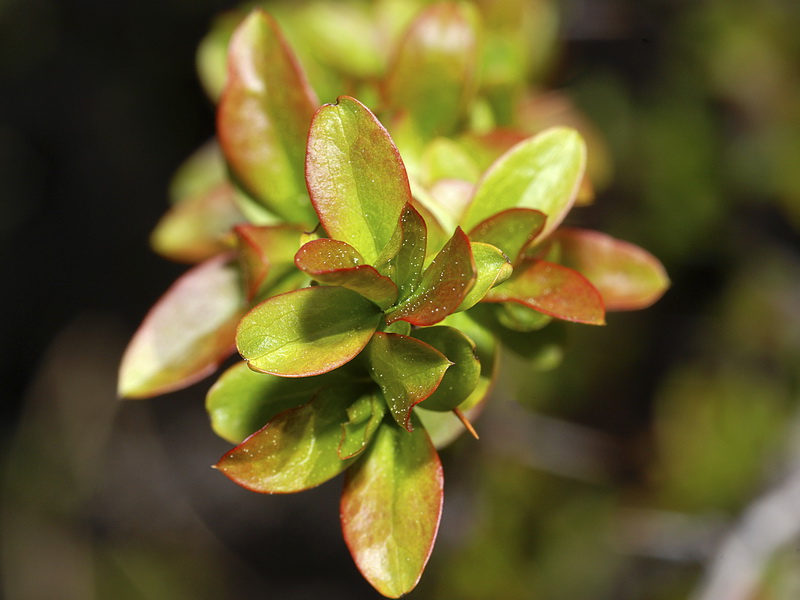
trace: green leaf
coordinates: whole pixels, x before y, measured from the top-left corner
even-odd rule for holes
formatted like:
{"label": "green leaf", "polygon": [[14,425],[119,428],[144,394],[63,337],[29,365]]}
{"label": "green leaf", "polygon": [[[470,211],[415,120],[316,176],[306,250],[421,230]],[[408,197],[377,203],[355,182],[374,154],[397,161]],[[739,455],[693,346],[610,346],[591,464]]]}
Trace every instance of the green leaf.
{"label": "green leaf", "polygon": [[349,388],[331,387],[319,391],[309,403],[281,412],[265,426],[222,457],[216,467],[236,483],[252,491],[263,493],[291,493],[301,491],[322,484],[345,470],[354,460],[340,460],[338,452],[341,435],[341,424],[347,421],[346,408],[352,400],[352,392]]}
{"label": "green leaf", "polygon": [[384,97],[389,106],[398,111],[408,111],[419,132],[427,138],[451,134],[468,111],[477,90],[477,68],[480,28],[479,17],[475,8],[467,3],[442,2],[426,8],[410,27],[390,68],[385,85]]}
{"label": "green leaf", "polygon": [[385,309],[394,304],[398,295],[398,289],[391,279],[380,274],[373,266],[365,264],[363,259],[356,249],[344,242],[323,238],[306,243],[300,248],[294,260],[297,267],[319,283],[329,285],[336,285],[353,290]]}
{"label": "green leaf", "polygon": [[519,265],[510,279],[489,291],[485,297],[485,302],[515,302],[559,319],[587,324],[600,325],[605,324],[605,312],[602,297],[589,281],[578,272],[558,264],[536,259],[527,258]]}
{"label": "green leaf", "polygon": [[424,429],[418,426],[412,434],[390,423],[384,421],[364,457],[347,472],[341,503],[341,517],[345,541],[360,572],[385,597],[397,598],[411,591],[419,580],[432,550],[440,521],[443,497],[443,475],[440,460]]}
{"label": "green leaf", "polygon": [[527,332],[540,330],[547,325],[552,322],[552,317],[524,305],[511,302],[508,302],[497,305],[496,315],[500,323],[504,326],[517,331]]}
{"label": "green leaf", "polygon": [[338,371],[318,376],[298,378],[286,378],[252,371],[243,361],[227,369],[209,390],[206,399],[206,409],[209,415],[213,430],[221,437],[233,443],[237,444],[256,431],[260,429],[279,413],[308,403],[320,389],[339,380]]}
{"label": "green leaf", "polygon": [[198,196],[202,196],[222,183],[227,181],[227,172],[224,158],[216,139],[211,139],[190,155],[178,168],[169,183],[169,200],[173,205]]}
{"label": "green leaf", "polygon": [[213,372],[223,360],[232,353],[236,326],[244,310],[244,302],[237,270],[232,264],[230,255],[222,255],[195,266],[176,281],[152,308],[131,340],[123,356],[119,375],[118,392],[121,397],[136,398],[149,397],[179,389],[197,381]]}
{"label": "green leaf", "polygon": [[585,166],[586,154],[584,142],[576,130],[560,127],[550,129],[517,144],[497,160],[486,172],[478,185],[463,222],[464,229],[470,230],[483,221],[497,213],[512,208],[524,208],[538,210],[547,216],[547,222],[536,239],[543,239],[559,225],[572,206],[579,189]]}
{"label": "green leaf", "polygon": [[228,77],[218,108],[218,137],[232,172],[245,188],[271,211],[291,222],[312,224],[315,220],[306,193],[303,170],[309,121],[319,104],[300,67],[284,39],[274,19],[261,10],[254,10],[236,29],[229,46]]}
{"label": "green leaf", "polygon": [[359,455],[367,446],[372,439],[382,421],[386,411],[386,405],[381,395],[372,393],[360,397],[347,408],[348,421],[342,424],[341,442],[338,451],[340,458],[345,459]]}
{"label": "green leaf", "polygon": [[394,281],[399,290],[398,301],[402,301],[410,296],[413,291],[418,287],[422,274],[426,251],[426,245],[427,235],[425,221],[418,211],[410,204],[405,204],[392,237],[375,263],[380,272]]}
{"label": "green leaf", "polygon": [[468,398],[478,385],[481,368],[481,364],[477,357],[475,344],[462,332],[452,327],[442,326],[420,328],[414,331],[414,337],[428,344],[443,354],[452,364],[447,370],[437,388],[420,406],[428,410],[443,411],[450,411],[457,407]]}
{"label": "green leaf", "polygon": [[236,336],[236,342],[240,353],[254,370],[286,377],[301,377],[325,373],[347,363],[366,346],[381,321],[381,312],[377,306],[359,294],[345,288],[333,286],[319,286],[301,289],[275,296],[259,304],[242,318]]}
{"label": "green leaf", "polygon": [[457,228],[450,240],[433,260],[423,274],[420,284],[413,294],[399,304],[386,315],[387,322],[398,320],[404,320],[418,326],[434,325],[457,309],[474,285],[476,278],[476,268],[469,240],[460,228]]}
{"label": "green leaf", "polygon": [[477,225],[469,232],[470,239],[474,242],[481,242],[490,244],[503,251],[512,264],[516,264],[522,253],[542,231],[545,225],[546,219],[545,215],[538,210],[522,208],[511,208],[495,214]]}
{"label": "green leaf", "polygon": [[369,109],[353,98],[342,95],[335,104],[323,105],[314,116],[308,139],[308,149],[306,161],[306,179],[312,203],[322,226],[330,238],[346,242],[358,250],[368,264],[375,264],[376,259],[392,237],[404,207],[411,199],[408,179],[401,158],[388,133]]}
{"label": "green leaf", "polygon": [[239,244],[239,258],[243,282],[249,301],[257,297],[294,271],[294,256],[300,245],[303,228],[299,226],[289,225],[261,226],[245,224],[235,228]]}
{"label": "green leaf", "polygon": [[431,346],[419,340],[401,335],[378,332],[373,337],[367,348],[371,376],[381,389],[392,416],[398,424],[411,431],[411,412],[414,406],[429,397],[439,385],[445,372],[452,363],[440,352]]}
{"label": "green leaf", "polygon": [[508,279],[513,274],[513,269],[504,253],[493,245],[477,242],[471,242],[471,248],[477,272],[475,283],[456,310],[461,311],[467,310],[482,300],[490,289]]}
{"label": "green leaf", "polygon": [[559,242],[564,263],[582,273],[598,290],[603,298],[607,310],[634,310],[648,307],[660,298],[669,286],[669,279],[662,265],[652,254],[633,244],[616,239],[603,233],[578,228],[562,228],[556,234],[555,240]]}

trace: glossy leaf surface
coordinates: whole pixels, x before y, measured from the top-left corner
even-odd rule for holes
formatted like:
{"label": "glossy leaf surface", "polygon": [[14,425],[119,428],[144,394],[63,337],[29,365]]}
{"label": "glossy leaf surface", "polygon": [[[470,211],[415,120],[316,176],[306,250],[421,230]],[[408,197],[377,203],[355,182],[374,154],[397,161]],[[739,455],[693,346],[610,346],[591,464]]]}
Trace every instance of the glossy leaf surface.
{"label": "glossy leaf surface", "polygon": [[404,206],[411,200],[408,179],[401,159],[387,131],[365,106],[353,98],[343,96],[334,104],[323,105],[315,114],[309,134],[306,164],[306,180],[313,205],[322,226],[330,238],[346,242],[358,250],[368,264],[373,264],[392,237]]}
{"label": "glossy leaf surface", "polygon": [[341,503],[341,515],[344,538],[360,572],[385,597],[398,598],[413,589],[419,580],[432,550],[440,521],[443,497],[443,475],[440,460],[424,429],[420,426],[410,433],[388,422],[383,422],[365,456],[347,471]]}
{"label": "glossy leaf surface", "polygon": [[352,400],[349,389],[333,387],[323,389],[307,404],[281,412],[265,426],[222,457],[216,467],[236,483],[250,490],[263,493],[290,493],[304,490],[321,484],[339,474],[351,464],[352,460],[339,459],[338,449],[341,435],[341,424],[347,421],[346,407]]}
{"label": "glossy leaf surface", "polygon": [[648,307],[660,298],[669,286],[669,279],[662,265],[652,254],[633,244],[616,239],[603,233],[578,228],[562,228],[557,233],[555,239],[559,242],[564,263],[582,273],[598,290],[602,296],[607,310],[634,310]]}
{"label": "glossy leaf surface", "polygon": [[536,259],[527,259],[519,265],[514,274],[508,281],[489,291],[485,298],[486,302],[515,302],[559,319],[589,324],[600,325],[605,323],[605,312],[602,299],[598,291],[578,272],[558,264]]}
{"label": "glossy leaf surface", "polygon": [[263,11],[255,10],[236,29],[229,45],[228,78],[218,109],[218,132],[219,140],[232,171],[245,188],[269,209],[290,222],[313,223],[315,219],[307,200],[303,170],[309,122],[319,103],[273,18]]}
{"label": "glossy leaf surface", "polygon": [[459,311],[467,310],[482,300],[490,289],[506,280],[512,275],[513,269],[507,258],[501,250],[489,244],[473,242],[471,248],[477,272],[475,283],[456,310]]}
{"label": "glossy leaf surface", "polygon": [[523,251],[539,234],[545,226],[546,216],[538,210],[521,208],[513,208],[498,213],[476,225],[469,233],[470,239],[474,242],[481,242],[490,244],[502,250],[514,265]]}
{"label": "glossy leaf surface", "polygon": [[409,296],[418,287],[422,274],[426,251],[427,230],[424,219],[420,214],[411,204],[407,204],[403,209],[395,231],[389,243],[377,260],[376,266],[381,273],[392,279],[399,288],[398,300],[402,301]]}
{"label": "glossy leaf surface", "polygon": [[414,333],[414,337],[430,345],[442,353],[452,364],[445,373],[438,387],[420,406],[428,410],[448,411],[457,407],[468,398],[478,384],[481,368],[480,362],[477,357],[475,344],[462,332],[452,327],[442,326],[418,328]]}
{"label": "glossy leaf surface", "polygon": [[574,203],[584,171],[586,156],[585,146],[581,137],[575,130],[564,128],[553,128],[520,142],[494,162],[478,184],[475,194],[465,216],[463,225],[468,231],[496,213],[512,208],[524,208],[538,210],[547,216],[547,222],[537,238],[542,240],[559,225]]}
{"label": "glossy leaf surface", "polygon": [[381,313],[377,306],[356,292],[337,286],[319,286],[306,288],[272,297],[255,307],[242,318],[236,336],[237,348],[252,369],[286,377],[301,377],[328,372],[348,362],[364,348],[381,321]]}
{"label": "glossy leaf surface", "polygon": [[347,408],[348,421],[342,424],[341,441],[338,450],[340,458],[351,458],[361,453],[368,445],[383,420],[386,410],[386,404],[380,394],[371,393],[360,397]]}
{"label": "glossy leaf surface", "polygon": [[236,325],[244,310],[244,301],[237,272],[229,256],[219,256],[194,267],[176,281],[149,312],[129,344],[123,356],[119,375],[118,392],[122,397],[137,398],[153,396],[177,389],[195,382],[209,374],[232,352]]}
{"label": "glossy leaf surface", "polygon": [[371,377],[380,386],[392,416],[399,425],[411,431],[411,412],[414,406],[431,395],[440,383],[446,370],[451,366],[451,362],[440,352],[431,346],[414,338],[393,334],[379,332],[374,335],[367,349]]}

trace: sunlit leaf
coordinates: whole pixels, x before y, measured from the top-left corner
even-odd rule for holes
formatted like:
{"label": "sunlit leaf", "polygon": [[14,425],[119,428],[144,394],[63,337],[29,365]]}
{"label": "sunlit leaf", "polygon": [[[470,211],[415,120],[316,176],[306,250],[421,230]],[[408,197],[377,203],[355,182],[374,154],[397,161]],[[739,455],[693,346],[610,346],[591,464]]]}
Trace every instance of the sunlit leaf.
{"label": "sunlit leaf", "polygon": [[522,252],[539,234],[545,226],[546,216],[538,210],[522,208],[512,208],[497,213],[475,226],[469,233],[470,239],[474,242],[482,242],[490,244],[502,250],[506,255],[512,264],[516,264]]}
{"label": "sunlit leaf", "polygon": [[232,352],[236,325],[244,310],[244,302],[237,270],[231,263],[230,256],[222,255],[194,267],[176,281],[149,312],[124,352],[119,375],[118,392],[122,397],[137,398],[153,396],[184,387],[210,374]]}
{"label": "sunlit leaf", "polygon": [[237,28],[230,42],[227,82],[220,101],[218,113],[218,133],[221,145],[232,171],[245,188],[273,212],[291,222],[313,223],[315,219],[306,194],[303,169],[309,123],[318,102],[273,18],[263,11],[254,10]]}
{"label": "sunlit leaf", "polygon": [[436,390],[420,405],[427,410],[448,411],[457,407],[468,398],[478,384],[481,368],[480,362],[477,357],[475,344],[462,332],[452,327],[441,326],[419,328],[413,333],[414,337],[428,344],[438,350],[453,364],[448,368]]}
{"label": "sunlit leaf", "polygon": [[258,305],[242,318],[236,336],[237,348],[252,369],[287,377],[301,377],[328,372],[348,362],[366,346],[381,320],[381,312],[377,306],[356,292],[337,286],[319,286],[306,288],[272,297]]}
{"label": "sunlit leaf", "polygon": [[429,397],[440,383],[445,372],[452,363],[443,354],[431,346],[414,338],[380,332],[375,334],[367,348],[371,377],[381,388],[392,416],[399,425],[411,430],[411,412],[414,406]]}
{"label": "sunlit leaf", "polygon": [[299,407],[280,412],[265,426],[222,457],[216,467],[236,483],[250,490],[263,493],[291,493],[317,486],[339,474],[352,463],[353,459],[341,460],[338,451],[341,435],[341,424],[347,421],[346,408],[353,399],[350,388],[331,387],[320,390],[311,401]]}
{"label": "sunlit leaf", "polygon": [[260,291],[269,288],[294,270],[294,256],[300,245],[302,227],[290,225],[262,226],[243,224],[235,228],[239,244],[239,257],[244,287],[250,300],[258,296]]}
{"label": "sunlit leaf", "polygon": [[342,424],[341,441],[338,451],[340,458],[351,458],[361,453],[367,446],[372,439],[382,421],[386,411],[386,404],[380,394],[369,393],[360,397],[347,408],[348,421]]}
{"label": "sunlit leaf", "polygon": [[392,238],[376,261],[376,266],[380,272],[393,280],[399,289],[398,300],[403,301],[418,287],[422,274],[426,251],[426,245],[427,235],[425,222],[420,214],[411,204],[407,204],[403,209]]}
{"label": "sunlit leaf", "polygon": [[347,471],[341,503],[341,515],[344,538],[360,572],[385,597],[397,598],[411,591],[419,580],[432,550],[440,521],[443,497],[443,474],[439,458],[424,429],[420,426],[410,433],[388,422],[383,422],[365,456]]}
{"label": "sunlit leaf", "polygon": [[574,228],[562,228],[556,234],[555,239],[559,242],[564,263],[582,273],[598,290],[603,298],[607,310],[632,310],[648,307],[661,297],[669,286],[669,279],[662,265],[652,254],[633,244],[616,239],[600,232]]}
{"label": "sunlit leaf", "polygon": [[426,145],[422,156],[421,173],[421,178],[424,183],[429,186],[440,180],[460,180],[474,184],[479,179],[481,172],[467,151],[457,141],[444,137],[437,137]]}
{"label": "sunlit leaf", "polygon": [[335,104],[323,105],[314,116],[309,134],[306,167],[306,177],[311,200],[321,223],[330,238],[346,242],[357,249],[368,264],[373,264],[393,236],[404,206],[412,200],[408,180],[401,158],[387,131],[366,107],[353,98],[342,95]]}
{"label": "sunlit leaf", "polygon": [[605,312],[602,299],[598,291],[578,272],[558,264],[536,259],[525,259],[517,268],[510,279],[489,291],[485,297],[486,302],[515,302],[559,319],[589,324],[600,325],[605,323]]}
{"label": "sunlit leaf", "polygon": [[467,310],[482,300],[490,289],[506,280],[511,276],[513,269],[503,252],[493,245],[477,242],[471,242],[471,248],[477,271],[475,283],[456,310],[459,311]]}
{"label": "sunlit leaf", "polygon": [[519,143],[498,159],[489,169],[478,184],[462,225],[468,231],[496,213],[512,208],[524,208],[538,210],[548,218],[537,239],[543,239],[559,225],[574,203],[584,171],[586,156],[585,146],[579,134],[574,130],[566,128],[552,128]]}

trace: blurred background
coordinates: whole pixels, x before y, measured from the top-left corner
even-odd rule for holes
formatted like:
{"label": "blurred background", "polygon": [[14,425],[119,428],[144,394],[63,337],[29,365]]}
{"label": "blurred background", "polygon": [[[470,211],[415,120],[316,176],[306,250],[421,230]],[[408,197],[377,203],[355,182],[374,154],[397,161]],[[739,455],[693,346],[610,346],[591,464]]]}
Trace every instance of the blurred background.
{"label": "blurred background", "polygon": [[[508,355],[488,410],[476,424],[482,441],[463,438],[442,453],[447,481],[444,517],[436,548],[414,598],[589,600],[794,600],[800,597],[800,69],[800,4],[792,0],[531,0],[549,20],[541,32],[546,51],[535,83],[554,116],[579,114],[596,134],[601,176],[594,205],[574,210],[570,220],[644,246],[664,262],[673,286],[655,306],[642,312],[611,314],[606,328],[572,327],[567,356],[557,369],[533,372]],[[195,52],[216,15],[238,4],[223,0],[0,0],[0,320],[2,401],[0,495],[0,595],[7,600],[47,599],[374,598],[378,595],[360,578],[344,546],[338,524],[339,481],[290,497],[262,496],[238,488],[209,467],[230,447],[209,429],[202,401],[212,379],[159,399],[122,402],[115,396],[116,370],[125,345],[151,304],[185,268],[151,252],[147,237],[167,206],[169,180],[180,163],[214,133],[214,110],[195,74]]]}

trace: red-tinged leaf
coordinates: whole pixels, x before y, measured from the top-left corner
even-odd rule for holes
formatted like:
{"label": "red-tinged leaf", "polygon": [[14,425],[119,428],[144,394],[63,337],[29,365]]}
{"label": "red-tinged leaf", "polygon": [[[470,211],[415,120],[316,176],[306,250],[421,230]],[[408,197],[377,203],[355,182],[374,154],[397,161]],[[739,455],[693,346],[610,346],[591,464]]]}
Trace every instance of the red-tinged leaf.
{"label": "red-tinged leaf", "polygon": [[453,410],[468,398],[478,385],[481,368],[480,362],[476,354],[476,346],[464,333],[452,327],[442,326],[418,328],[414,333],[414,337],[428,344],[442,353],[452,364],[447,370],[436,389],[420,406],[428,410],[443,411]]}
{"label": "red-tinged leaf", "polygon": [[334,387],[320,390],[311,401],[302,406],[279,413],[268,424],[223,456],[216,467],[236,483],[252,491],[263,493],[293,493],[317,486],[336,476],[348,467],[354,459],[341,460],[338,453],[341,435],[341,425],[348,420],[346,408],[353,399],[349,388]]}
{"label": "red-tinged leaf", "polygon": [[236,335],[236,343],[240,353],[254,370],[286,377],[304,377],[328,372],[351,361],[367,344],[381,321],[382,313],[376,305],[356,292],[337,286],[314,286],[274,296],[256,306],[241,319]]}
{"label": "red-tinged leaf", "polygon": [[413,291],[418,287],[422,274],[426,251],[427,235],[426,223],[421,215],[411,204],[407,204],[403,209],[393,236],[375,263],[379,271],[384,275],[392,279],[399,289],[398,300],[401,301],[410,296]]}
{"label": "red-tinged leaf", "polygon": [[404,320],[418,326],[434,325],[456,310],[475,283],[477,274],[469,240],[459,227],[451,239],[433,260],[423,274],[420,284],[413,294],[386,315],[386,320],[390,323],[396,320]]}
{"label": "red-tinged leaf", "polygon": [[363,104],[352,98],[342,95],[335,104],[323,105],[314,116],[309,135],[306,162],[306,180],[313,205],[322,226],[330,238],[346,242],[357,249],[368,264],[373,264],[392,237],[404,207],[412,199],[407,176],[402,160],[388,133],[373,114]]}
{"label": "red-tinged leaf", "polygon": [[412,434],[384,421],[364,457],[347,471],[340,509],[345,541],[360,572],[383,596],[397,598],[411,591],[418,583],[433,548],[440,520],[443,498],[443,474],[440,460],[423,427],[417,427]]}
{"label": "red-tinged leaf", "polygon": [[297,267],[321,284],[341,286],[357,292],[366,298],[374,302],[384,310],[397,301],[398,289],[391,279],[382,275],[372,266],[365,263],[358,251],[347,243],[331,239],[324,238],[305,243],[295,255],[295,263]]}
{"label": "red-tinged leaf", "polygon": [[259,292],[269,288],[294,270],[294,256],[300,245],[303,230],[301,226],[286,225],[266,226],[246,225],[237,226],[235,230],[239,243],[239,257],[244,287],[249,301],[259,296]]}
{"label": "red-tinged leaf", "polygon": [[218,108],[218,134],[223,151],[233,173],[246,189],[270,210],[290,222],[313,223],[315,219],[307,198],[303,169],[309,122],[319,103],[273,18],[263,11],[255,10],[236,29],[229,46],[228,77]]}
{"label": "red-tinged leaf", "polygon": [[391,65],[384,89],[384,98],[388,105],[399,111],[408,111],[419,132],[428,139],[452,133],[469,108],[477,90],[477,65],[480,33],[479,18],[474,7],[465,3],[449,3],[441,2],[426,8],[410,27]]}
{"label": "red-tinged leaf", "polygon": [[460,138],[460,144],[470,156],[481,172],[485,171],[500,157],[517,144],[530,137],[530,133],[509,129],[495,129],[484,134],[469,133]]}
{"label": "red-tinged leaf", "polygon": [[401,335],[378,332],[373,337],[367,349],[371,377],[380,386],[392,416],[399,425],[411,431],[411,412],[414,406],[429,397],[439,385],[446,371],[452,364],[443,354],[431,346],[419,340]]}
{"label": "red-tinged leaf", "polygon": [[515,302],[559,319],[588,324],[601,325],[605,323],[605,312],[602,297],[586,278],[576,271],[558,264],[536,259],[525,259],[516,269],[509,280],[489,291],[483,300],[487,302]]}
{"label": "red-tinged leaf", "polygon": [[342,424],[341,431],[341,441],[338,449],[338,453],[341,459],[353,458],[365,450],[383,420],[387,408],[385,402],[380,394],[371,393],[360,397],[347,408],[348,421]]}
{"label": "red-tinged leaf", "polygon": [[235,202],[233,191],[229,183],[223,182],[195,196],[187,198],[176,204],[161,218],[151,236],[150,243],[154,250],[163,256],[175,261],[193,263],[200,262],[232,248],[234,240],[231,227],[246,220]]}
{"label": "red-tinged leaf", "polygon": [[648,307],[660,298],[669,286],[669,279],[661,263],[650,253],[635,245],[595,231],[572,228],[562,228],[557,231],[554,239],[559,242],[564,263],[582,273],[598,290],[603,298],[607,310],[634,310]]}
{"label": "red-tinged leaf", "polygon": [[475,283],[457,308],[455,312],[467,310],[482,300],[488,291],[492,288],[507,280],[513,274],[513,268],[504,253],[493,245],[473,241],[471,248],[477,271]]}
{"label": "red-tinged leaf", "polygon": [[118,386],[119,396],[131,398],[144,398],[179,389],[199,380],[213,372],[232,352],[236,326],[245,308],[237,270],[231,263],[230,255],[222,255],[195,266],[175,282],[149,312],[125,351],[120,368]]}
{"label": "red-tinged leaf", "polygon": [[544,227],[546,220],[546,216],[538,210],[522,208],[513,208],[495,214],[477,225],[470,231],[469,236],[473,242],[481,242],[490,244],[500,249],[509,259],[512,264],[516,264],[522,253],[540,233]]}

